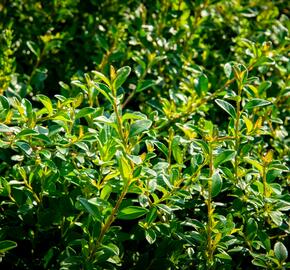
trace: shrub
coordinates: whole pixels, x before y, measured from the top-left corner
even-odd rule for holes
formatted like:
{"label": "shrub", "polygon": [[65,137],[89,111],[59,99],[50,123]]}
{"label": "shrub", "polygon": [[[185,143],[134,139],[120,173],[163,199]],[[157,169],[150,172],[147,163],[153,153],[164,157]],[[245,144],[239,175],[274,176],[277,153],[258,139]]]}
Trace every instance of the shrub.
{"label": "shrub", "polygon": [[0,247],[1,265],[6,269],[275,269],[288,269],[289,221],[290,203],[288,169],[289,153],[287,144],[288,138],[289,64],[287,50],[289,46],[287,8],[285,2],[191,1],[129,1],[127,5],[114,1],[65,1],[38,1],[6,1],[0,8],[4,18],[0,24],[6,28],[1,37],[0,106],[0,180],[1,212]]}

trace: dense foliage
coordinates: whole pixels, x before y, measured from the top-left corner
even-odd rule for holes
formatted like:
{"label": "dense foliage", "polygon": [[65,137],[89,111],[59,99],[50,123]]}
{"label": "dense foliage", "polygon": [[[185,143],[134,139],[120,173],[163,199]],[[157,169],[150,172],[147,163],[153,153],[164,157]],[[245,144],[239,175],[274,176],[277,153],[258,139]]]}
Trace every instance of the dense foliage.
{"label": "dense foliage", "polygon": [[0,269],[201,269],[289,269],[288,254],[290,222],[289,168],[289,44],[289,8],[286,1],[166,0],[103,0],[54,0],[48,1],[26,0],[3,0],[0,4],[0,247]]}

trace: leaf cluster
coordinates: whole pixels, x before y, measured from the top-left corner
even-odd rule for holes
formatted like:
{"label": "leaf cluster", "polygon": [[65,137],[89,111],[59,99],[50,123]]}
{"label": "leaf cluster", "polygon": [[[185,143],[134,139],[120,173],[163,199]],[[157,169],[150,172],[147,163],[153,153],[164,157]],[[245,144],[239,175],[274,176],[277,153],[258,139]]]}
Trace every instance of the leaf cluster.
{"label": "leaf cluster", "polygon": [[285,1],[208,1],[166,0],[100,1],[91,0],[37,1],[7,0],[0,4],[0,25],[3,30],[0,37],[0,266],[4,269],[202,269],[288,269],[289,221],[290,200],[289,189],[289,8]]}

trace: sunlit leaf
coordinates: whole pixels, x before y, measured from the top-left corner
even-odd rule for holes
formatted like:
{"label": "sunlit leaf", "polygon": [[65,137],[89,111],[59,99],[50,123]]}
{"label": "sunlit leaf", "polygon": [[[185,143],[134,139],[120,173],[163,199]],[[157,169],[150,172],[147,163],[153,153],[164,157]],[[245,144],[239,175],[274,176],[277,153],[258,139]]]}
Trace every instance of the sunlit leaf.
{"label": "sunlit leaf", "polygon": [[282,242],[278,242],[274,245],[274,249],[275,257],[281,262],[286,260],[288,256],[288,252],[287,249]]}
{"label": "sunlit leaf", "polygon": [[127,220],[131,220],[136,219],[144,215],[148,212],[148,210],[138,206],[129,206],[122,209],[121,210],[118,214],[117,218],[120,219]]}
{"label": "sunlit leaf", "polygon": [[246,104],[244,107],[244,109],[253,109],[251,108],[266,106],[271,104],[272,103],[266,100],[255,98],[256,99],[252,99],[247,103]]}
{"label": "sunlit leaf", "polygon": [[113,83],[113,86],[116,90],[123,85],[124,81],[125,82],[131,71],[131,68],[128,66],[126,66],[121,68],[117,71],[116,76],[116,77]]}
{"label": "sunlit leaf", "polygon": [[138,135],[144,132],[144,131],[148,131],[152,124],[152,121],[150,120],[139,120],[137,121],[131,125],[129,135],[131,137]]}
{"label": "sunlit leaf", "polygon": [[212,180],[212,191],[211,196],[213,197],[217,196],[220,192],[222,187],[222,179],[219,173],[217,172],[215,172],[212,177],[211,182]]}
{"label": "sunlit leaf", "polygon": [[50,98],[46,97],[48,96],[42,95],[37,95],[37,97],[47,110],[48,115],[51,116],[53,113],[53,106],[51,101]]}
{"label": "sunlit leaf", "polygon": [[228,113],[231,117],[236,118],[236,113],[235,109],[231,104],[224,100],[216,99],[215,102],[224,110]]}
{"label": "sunlit leaf", "polygon": [[228,161],[232,160],[235,156],[235,151],[233,150],[222,150],[214,159],[214,165],[216,168],[220,165]]}

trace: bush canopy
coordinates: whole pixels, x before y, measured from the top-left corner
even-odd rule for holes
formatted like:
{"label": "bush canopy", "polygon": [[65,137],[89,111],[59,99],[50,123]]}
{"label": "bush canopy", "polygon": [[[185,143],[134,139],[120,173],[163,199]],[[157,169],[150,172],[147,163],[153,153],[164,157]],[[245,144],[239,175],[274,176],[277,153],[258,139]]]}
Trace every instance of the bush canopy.
{"label": "bush canopy", "polygon": [[2,0],[0,7],[0,269],[118,270],[191,269],[207,270],[256,269],[289,269],[288,255],[290,222],[289,167],[289,76],[290,72],[289,49],[289,1],[243,0],[127,0],[50,0]]}

